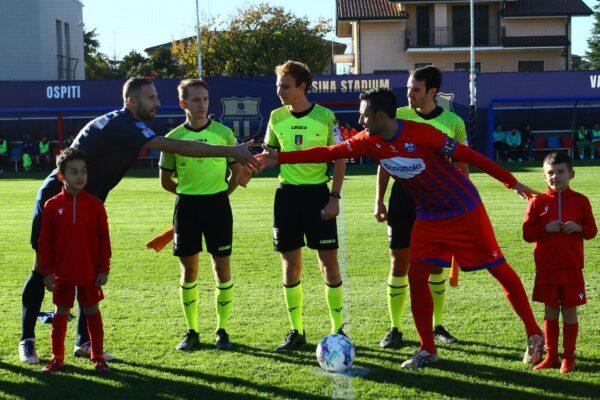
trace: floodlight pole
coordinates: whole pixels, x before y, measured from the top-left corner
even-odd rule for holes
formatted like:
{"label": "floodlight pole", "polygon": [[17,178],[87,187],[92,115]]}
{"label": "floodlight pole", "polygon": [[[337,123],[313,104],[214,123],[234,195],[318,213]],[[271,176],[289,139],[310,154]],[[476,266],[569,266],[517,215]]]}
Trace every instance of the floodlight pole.
{"label": "floodlight pole", "polygon": [[197,49],[197,54],[198,74],[198,78],[201,79],[202,77],[201,50],[200,34],[199,13],[199,4],[198,0],[196,0],[196,17]]}
{"label": "floodlight pole", "polygon": [[475,48],[474,15],[474,0],[470,0],[470,63],[469,86],[470,97],[469,108],[470,112],[469,129],[469,139],[473,140],[476,136],[477,122],[476,95],[476,85],[475,62],[475,53],[474,46]]}

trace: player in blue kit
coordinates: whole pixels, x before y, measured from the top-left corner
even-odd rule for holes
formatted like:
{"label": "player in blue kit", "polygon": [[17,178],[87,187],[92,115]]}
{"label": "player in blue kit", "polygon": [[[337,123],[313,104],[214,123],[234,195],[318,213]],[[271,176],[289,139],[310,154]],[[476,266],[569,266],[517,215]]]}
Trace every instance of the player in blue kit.
{"label": "player in blue kit", "polygon": [[[193,157],[230,157],[243,164],[253,164],[252,155],[249,150],[250,143],[234,146],[215,146],[200,142],[183,141],[156,136],[154,132],[147,124],[151,122],[160,106],[156,88],[150,79],[143,77],[135,77],[129,79],[123,86],[124,107],[101,116],[91,121],[80,131],[71,147],[78,148],[86,153],[88,161],[88,182],[86,190],[104,202],[109,192],[117,185],[136,159],[141,149],[144,148]],[[36,255],[32,273],[25,283],[22,294],[22,330],[19,345],[20,361],[27,363],[40,363],[35,349],[35,324],[44,296],[44,288],[43,277],[40,273]],[[37,193],[32,225],[31,245],[37,252],[43,206],[46,201],[60,192],[63,184],[58,180],[55,169],[46,179]],[[74,352],[75,356],[88,357],[90,352],[89,338],[86,321],[80,309],[78,325],[78,333]]]}

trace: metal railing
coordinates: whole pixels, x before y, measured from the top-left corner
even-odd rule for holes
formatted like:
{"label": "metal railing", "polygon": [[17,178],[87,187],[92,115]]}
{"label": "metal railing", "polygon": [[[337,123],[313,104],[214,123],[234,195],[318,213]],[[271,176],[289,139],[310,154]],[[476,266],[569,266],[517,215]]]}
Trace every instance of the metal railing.
{"label": "metal railing", "polygon": [[67,57],[63,55],[57,55],[57,66],[58,80],[75,80],[75,73],[78,62],[78,58]]}
{"label": "metal railing", "polygon": [[[470,30],[469,26],[464,26],[447,27],[406,29],[405,33],[406,43],[405,45],[406,49],[413,48],[434,48],[457,47],[468,47],[470,44]],[[504,38],[506,34],[506,28],[501,26],[487,27],[475,27],[475,46],[502,46]]]}

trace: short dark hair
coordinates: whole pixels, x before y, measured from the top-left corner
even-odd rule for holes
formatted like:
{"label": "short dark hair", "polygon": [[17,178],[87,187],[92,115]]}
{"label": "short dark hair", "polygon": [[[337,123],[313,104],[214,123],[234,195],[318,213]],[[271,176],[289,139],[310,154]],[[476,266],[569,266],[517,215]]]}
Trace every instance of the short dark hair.
{"label": "short dark hair", "polygon": [[87,164],[87,160],[86,156],[84,152],[78,148],[66,148],[57,156],[56,163],[60,173],[63,174],[65,173],[67,164],[69,161],[76,160],[83,160]]}
{"label": "short dark hair", "polygon": [[188,89],[191,87],[202,87],[208,91],[208,85],[204,80],[200,79],[183,79],[177,87],[180,100],[187,99],[189,94],[188,93]]}
{"label": "short dark hair", "polygon": [[275,71],[276,75],[279,76],[289,75],[295,80],[297,88],[303,81],[306,85],[305,89],[305,93],[310,89],[312,82],[312,77],[309,69],[307,65],[303,63],[296,61],[289,60],[281,65],[276,66]]}
{"label": "short dark hair", "polygon": [[137,98],[140,91],[141,87],[148,85],[152,85],[153,84],[152,80],[146,77],[137,76],[135,77],[131,77],[125,82],[122,93],[124,102],[129,97]]}
{"label": "short dark hair", "polygon": [[391,118],[395,118],[396,116],[397,102],[395,94],[391,89],[380,87],[361,92],[360,95],[360,100],[366,101],[370,101],[370,108],[373,113],[376,113],[382,111]]}
{"label": "short dark hair", "polygon": [[552,165],[565,163],[571,171],[573,168],[573,163],[571,157],[567,153],[560,151],[556,152],[552,152],[547,155],[546,156],[543,161],[543,164],[548,164]]}
{"label": "short dark hair", "polygon": [[434,87],[438,91],[440,90],[442,82],[442,75],[440,70],[436,67],[432,65],[428,65],[417,69],[412,73],[413,79],[419,81],[424,81],[427,91]]}

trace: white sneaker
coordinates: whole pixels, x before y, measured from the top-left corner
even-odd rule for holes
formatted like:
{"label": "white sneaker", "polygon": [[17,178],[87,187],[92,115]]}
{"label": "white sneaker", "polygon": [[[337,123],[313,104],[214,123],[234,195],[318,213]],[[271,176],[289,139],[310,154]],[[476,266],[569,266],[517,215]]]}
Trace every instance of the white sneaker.
{"label": "white sneaker", "polygon": [[[73,354],[74,357],[85,358],[90,358],[91,356],[91,344],[89,341],[84,343],[81,346],[75,345],[74,349]],[[104,360],[108,362],[114,360],[114,356],[108,353],[104,353]]]}
{"label": "white sneaker", "polygon": [[427,365],[427,364],[437,362],[439,359],[437,352],[432,354],[424,350],[420,350],[415,352],[412,357],[401,364],[401,368],[409,368],[414,369],[421,368]]}
{"label": "white sneaker", "polygon": [[523,161],[522,158],[518,158],[518,161],[521,162]]}
{"label": "white sneaker", "polygon": [[527,364],[531,364],[535,365],[541,360],[542,352],[544,345],[544,338],[543,334],[541,335],[533,335],[528,338],[527,347],[526,351],[523,358],[523,363]]}
{"label": "white sneaker", "polygon": [[20,340],[18,348],[19,353],[20,361],[24,363],[33,364],[38,364],[40,361],[35,349],[35,338],[28,338],[30,339]]}

